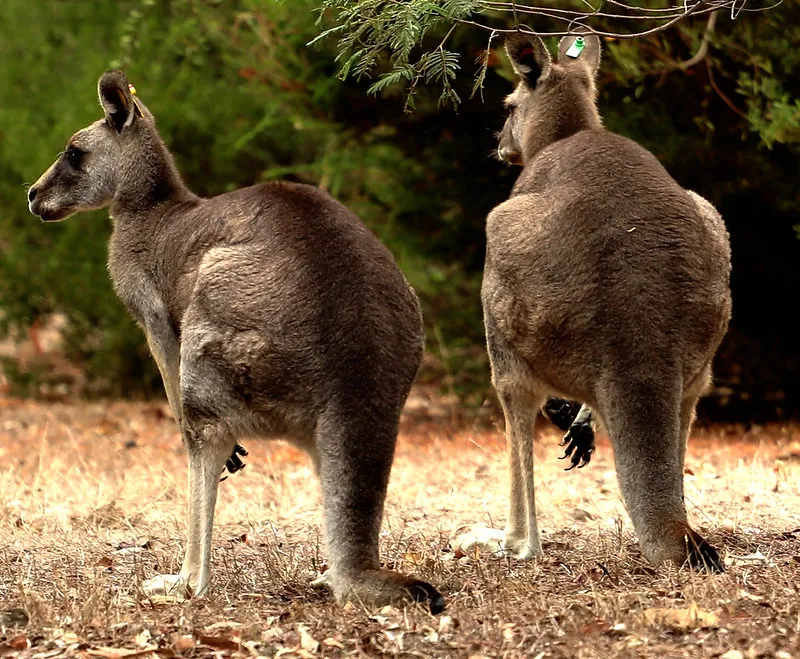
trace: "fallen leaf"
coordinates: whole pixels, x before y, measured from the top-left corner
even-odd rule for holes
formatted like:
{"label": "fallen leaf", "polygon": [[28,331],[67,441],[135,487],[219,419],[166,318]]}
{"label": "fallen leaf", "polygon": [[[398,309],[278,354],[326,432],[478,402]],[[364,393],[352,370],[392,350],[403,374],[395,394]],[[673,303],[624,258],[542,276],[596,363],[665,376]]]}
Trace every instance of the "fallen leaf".
{"label": "fallen leaf", "polygon": [[453,633],[459,626],[459,622],[451,616],[447,615],[442,615],[439,620],[438,633],[441,635],[448,635]]}
{"label": "fallen leaf", "polygon": [[104,659],[130,659],[150,654],[159,649],[155,644],[141,649],[135,649],[118,648],[102,646],[86,650],[86,654],[93,656],[100,657]]}
{"label": "fallen leaf", "polygon": [[209,625],[204,628],[206,633],[213,631],[226,630],[238,629],[242,627],[242,623],[234,621],[228,620],[226,621],[220,621]]}
{"label": "fallen leaf", "polygon": [[693,601],[687,608],[652,608],[644,610],[643,614],[645,623],[651,625],[662,625],[677,629],[692,629],[717,627],[719,623],[719,618],[717,614],[699,608]]}
{"label": "fallen leaf", "polygon": [[748,564],[752,565],[767,564],[767,557],[758,550],[757,549],[754,553],[743,556],[730,556],[732,564]]}
{"label": "fallen leaf", "polygon": [[597,619],[584,625],[580,629],[580,635],[584,637],[598,634],[600,633],[609,631],[609,625],[604,619]]}
{"label": "fallen leaf", "polygon": [[152,636],[149,630],[145,628],[134,638],[134,641],[139,648],[144,648],[150,646],[152,640]]}
{"label": "fallen leaf", "polygon": [[196,646],[196,642],[193,636],[185,635],[181,635],[175,634],[172,638],[172,645],[180,652],[184,652]]}
{"label": "fallen leaf", "polygon": [[744,659],[745,657],[744,653],[738,650],[731,649],[720,656],[720,659]]}
{"label": "fallen leaf", "polygon": [[297,628],[300,638],[300,644],[301,648],[309,652],[314,653],[318,652],[320,644],[311,634],[307,626],[300,623]]}
{"label": "fallen leaf", "polygon": [[194,635],[199,643],[208,647],[215,649],[234,652],[241,649],[241,644],[225,637],[207,635],[197,630]]}
{"label": "fallen leaf", "polygon": [[503,556],[503,549],[504,531],[490,528],[483,525],[476,525],[460,529],[458,534],[450,540],[450,544],[457,558],[465,556],[478,556],[483,552],[492,555]]}
{"label": "fallen leaf", "polygon": [[29,649],[31,646],[30,640],[24,635],[19,635],[14,637],[7,642],[8,647],[15,650],[22,650]]}
{"label": "fallen leaf", "polygon": [[403,555],[403,560],[408,563],[415,565],[419,565],[423,563],[423,558],[421,554],[412,552],[408,552]]}
{"label": "fallen leaf", "polygon": [[273,642],[283,637],[285,632],[281,627],[275,626],[265,630],[261,632],[261,637],[262,641],[269,643]]}
{"label": "fallen leaf", "polygon": [[67,631],[68,632],[63,632],[58,636],[55,632],[53,635],[56,640],[63,644],[70,645],[76,643],[80,643],[81,641],[80,637],[74,633]]}
{"label": "fallen leaf", "polygon": [[150,604],[157,606],[164,606],[176,604],[182,604],[186,602],[186,598],[180,595],[145,595],[144,599]]}

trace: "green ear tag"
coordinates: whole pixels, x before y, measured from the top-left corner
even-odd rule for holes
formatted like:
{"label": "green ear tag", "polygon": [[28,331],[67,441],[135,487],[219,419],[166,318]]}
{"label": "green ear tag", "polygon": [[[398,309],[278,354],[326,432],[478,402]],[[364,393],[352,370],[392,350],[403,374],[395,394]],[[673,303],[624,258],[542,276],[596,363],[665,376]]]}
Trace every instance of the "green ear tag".
{"label": "green ear tag", "polygon": [[575,40],[570,47],[566,52],[566,55],[572,58],[578,58],[585,46],[583,37],[578,36]]}

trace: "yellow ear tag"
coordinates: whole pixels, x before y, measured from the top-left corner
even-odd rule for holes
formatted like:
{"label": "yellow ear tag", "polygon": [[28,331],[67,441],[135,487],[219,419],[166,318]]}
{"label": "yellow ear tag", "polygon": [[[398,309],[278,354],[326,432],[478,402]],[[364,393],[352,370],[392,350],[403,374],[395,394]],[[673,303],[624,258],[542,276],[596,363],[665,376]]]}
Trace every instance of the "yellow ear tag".
{"label": "yellow ear tag", "polygon": [[[133,99],[136,114],[140,117],[144,116],[136,99],[134,98]],[[136,89],[133,84],[128,83],[128,88],[133,98],[137,94]]]}

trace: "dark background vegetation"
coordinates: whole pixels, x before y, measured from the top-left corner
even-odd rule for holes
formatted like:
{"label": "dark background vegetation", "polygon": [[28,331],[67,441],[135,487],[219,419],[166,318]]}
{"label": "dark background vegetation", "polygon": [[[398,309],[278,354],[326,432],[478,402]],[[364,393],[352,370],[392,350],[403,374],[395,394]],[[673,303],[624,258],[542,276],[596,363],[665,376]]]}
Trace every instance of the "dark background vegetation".
{"label": "dark background vegetation", "polygon": [[[279,177],[319,184],[358,213],[392,250],[423,300],[429,339],[429,356],[422,377],[459,393],[467,404],[480,404],[489,389],[479,299],[485,215],[506,197],[517,173],[490,157],[504,118],[501,98],[511,90],[510,71],[498,43],[490,58],[482,96],[469,99],[475,62],[486,46],[486,33],[466,27],[456,28],[449,46],[461,53],[462,76],[454,84],[463,101],[457,110],[439,106],[437,90],[418,89],[414,113],[404,113],[404,88],[389,88],[377,98],[366,93],[371,80],[338,80],[335,40],[305,47],[320,32],[313,0],[2,0],[0,14],[0,331],[24,338],[31,323],[57,312],[67,315],[62,356],[84,374],[72,394],[150,396],[160,392],[160,382],[141,335],[114,296],[105,270],[106,243],[111,227],[105,212],[85,213],[58,225],[43,225],[27,213],[24,185],[37,179],[74,131],[101,116],[94,87],[101,71],[122,66],[155,116],[189,186],[204,196]],[[765,420],[800,415],[800,351],[795,324],[800,248],[794,226],[799,223],[800,61],[800,2],[786,2],[769,12],[719,17],[707,58],[684,72],[676,65],[696,53],[707,21],[693,18],[666,32],[634,40],[607,41],[599,81],[601,110],[610,129],[632,137],[652,150],[679,182],[710,199],[724,215],[732,238],[734,321],[716,362],[717,389],[703,404],[702,414],[715,419]],[[35,395],[52,375],[47,364],[11,359],[4,365],[15,392]]]}

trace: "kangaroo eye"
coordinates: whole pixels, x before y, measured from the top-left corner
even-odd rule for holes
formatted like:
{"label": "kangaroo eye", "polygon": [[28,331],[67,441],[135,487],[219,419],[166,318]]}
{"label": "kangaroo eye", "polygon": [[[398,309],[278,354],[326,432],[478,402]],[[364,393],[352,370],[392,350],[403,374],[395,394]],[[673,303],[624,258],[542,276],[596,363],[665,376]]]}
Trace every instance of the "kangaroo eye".
{"label": "kangaroo eye", "polygon": [[66,149],[64,156],[67,161],[72,168],[78,169],[84,156],[86,152],[76,147],[70,147]]}

